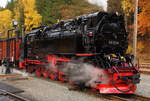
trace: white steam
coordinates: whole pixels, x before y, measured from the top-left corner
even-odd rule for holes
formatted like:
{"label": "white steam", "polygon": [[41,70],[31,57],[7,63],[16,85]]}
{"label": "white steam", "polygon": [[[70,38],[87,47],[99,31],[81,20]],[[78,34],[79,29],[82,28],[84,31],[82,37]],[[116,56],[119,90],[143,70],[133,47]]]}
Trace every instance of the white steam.
{"label": "white steam", "polygon": [[85,63],[77,63],[71,62],[66,64],[65,63],[63,70],[62,70],[68,78],[66,78],[70,81],[68,82],[72,82],[76,84],[85,84],[85,86],[90,87],[96,87],[97,84],[101,84],[108,83],[109,80],[106,74],[105,74],[103,70],[93,66],[93,65]]}
{"label": "white steam", "polygon": [[98,5],[99,6],[103,7],[104,10],[107,11],[107,0],[87,0],[89,3]]}

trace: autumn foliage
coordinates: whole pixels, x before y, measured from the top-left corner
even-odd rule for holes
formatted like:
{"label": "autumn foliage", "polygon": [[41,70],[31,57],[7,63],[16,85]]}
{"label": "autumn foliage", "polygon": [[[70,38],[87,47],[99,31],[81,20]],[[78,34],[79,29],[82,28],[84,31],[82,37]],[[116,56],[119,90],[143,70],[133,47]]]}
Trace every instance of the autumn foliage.
{"label": "autumn foliage", "polygon": [[19,21],[21,20],[21,17],[25,16],[23,17],[25,18],[22,18],[24,21],[23,20],[25,27],[26,25],[26,31],[30,31],[32,28],[40,26],[42,17],[40,14],[39,15],[36,9],[36,5],[35,4],[36,0],[18,0],[16,4],[16,7],[14,9],[15,14],[14,18],[18,20]]}
{"label": "autumn foliage", "polygon": [[122,8],[124,12],[127,16],[131,16],[130,15],[134,10],[134,6],[135,0],[122,0],[121,5]]}
{"label": "autumn foliage", "polygon": [[[138,54],[150,54],[150,47],[149,49],[150,43],[150,0],[137,0],[139,1],[138,10],[138,37],[137,48]],[[133,31],[135,27],[134,24],[134,18],[135,4],[135,0],[108,0],[108,11],[113,12],[111,11],[115,12],[116,11],[120,13],[120,14],[124,13],[125,17],[127,31],[129,32],[129,44],[127,53],[128,52],[132,53],[133,41]]]}
{"label": "autumn foliage", "polygon": [[3,38],[7,36],[6,34],[8,29],[11,27],[12,15],[11,11],[9,10],[2,10],[4,11],[0,11],[0,31],[2,34],[1,38],[2,37]]}
{"label": "autumn foliage", "polygon": [[138,18],[138,24],[139,22],[138,26],[139,30],[139,34],[143,35],[148,34],[150,34],[150,1],[148,0],[140,0],[139,5],[140,8],[139,9],[140,12]]}
{"label": "autumn foliage", "polygon": [[23,24],[26,28],[26,31],[29,31],[33,29],[34,28],[45,25],[51,25],[57,22],[58,21],[73,18],[80,15],[95,12],[101,10],[102,10],[102,8],[95,5],[90,4],[85,0],[10,0],[6,6],[5,8],[0,7],[0,32],[2,32],[2,37],[6,37],[7,30],[11,28],[12,26],[11,24],[13,19],[15,19],[18,21],[19,25],[18,24],[18,28],[20,31]]}

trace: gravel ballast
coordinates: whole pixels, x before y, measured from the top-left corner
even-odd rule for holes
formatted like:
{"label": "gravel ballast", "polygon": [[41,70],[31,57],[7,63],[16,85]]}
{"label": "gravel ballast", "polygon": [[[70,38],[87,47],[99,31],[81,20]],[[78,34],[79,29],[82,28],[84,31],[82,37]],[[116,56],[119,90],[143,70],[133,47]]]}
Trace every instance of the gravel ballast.
{"label": "gravel ballast", "polygon": [[150,75],[147,75],[141,74],[141,79],[140,77],[141,81],[140,84],[137,85],[137,89],[136,94],[142,95],[145,96],[150,97]]}
{"label": "gravel ballast", "polygon": [[82,92],[74,91],[69,91],[67,86],[66,86],[63,84],[62,84],[55,82],[47,80],[36,78],[32,78],[28,80],[23,80],[13,81],[9,82],[9,81],[6,82],[16,87],[20,88],[26,92],[19,94],[20,95],[23,97],[24,97],[32,101],[105,101],[101,99],[93,96],[91,94],[91,96]]}
{"label": "gravel ballast", "polygon": [[[16,87],[21,89],[25,91],[26,92],[19,94],[23,97],[27,98],[32,101],[104,101],[104,99],[100,98],[90,95],[87,94],[82,92],[74,91],[70,91],[68,90],[68,86],[66,86],[66,84],[61,83],[57,81],[52,81],[48,79],[43,79],[39,78],[32,76],[34,77],[29,77],[29,80],[21,80],[7,81],[3,81],[5,82]],[[137,85],[137,89],[136,94],[145,96],[150,97],[150,75],[147,75],[141,74],[141,80],[140,84]],[[27,76],[28,74],[24,75]]]}

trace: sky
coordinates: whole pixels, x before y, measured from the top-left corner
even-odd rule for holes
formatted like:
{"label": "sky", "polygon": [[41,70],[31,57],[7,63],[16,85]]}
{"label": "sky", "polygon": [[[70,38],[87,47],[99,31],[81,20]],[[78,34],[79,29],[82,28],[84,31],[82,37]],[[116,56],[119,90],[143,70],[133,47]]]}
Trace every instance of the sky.
{"label": "sky", "polygon": [[8,3],[6,2],[11,0],[0,0],[0,6],[5,7],[5,5]]}

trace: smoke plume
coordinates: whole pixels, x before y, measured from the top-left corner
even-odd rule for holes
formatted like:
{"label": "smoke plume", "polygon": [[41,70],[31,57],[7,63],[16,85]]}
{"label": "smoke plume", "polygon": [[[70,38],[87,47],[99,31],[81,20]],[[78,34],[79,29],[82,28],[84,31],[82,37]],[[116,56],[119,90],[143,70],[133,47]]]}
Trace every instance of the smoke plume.
{"label": "smoke plume", "polygon": [[69,82],[72,82],[76,84],[81,84],[81,83],[83,84],[84,82],[85,86],[90,87],[96,87],[97,84],[108,83],[108,78],[107,76],[102,69],[97,68],[92,65],[87,63],[82,63],[70,62],[66,64],[65,64],[63,69],[62,70],[65,74],[66,75],[67,75]]}
{"label": "smoke plume", "polygon": [[87,0],[89,3],[98,5],[99,6],[103,7],[104,10],[107,11],[107,0]]}

